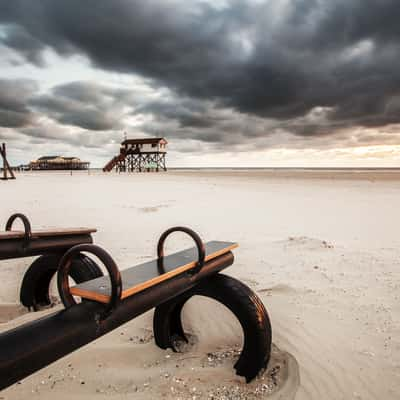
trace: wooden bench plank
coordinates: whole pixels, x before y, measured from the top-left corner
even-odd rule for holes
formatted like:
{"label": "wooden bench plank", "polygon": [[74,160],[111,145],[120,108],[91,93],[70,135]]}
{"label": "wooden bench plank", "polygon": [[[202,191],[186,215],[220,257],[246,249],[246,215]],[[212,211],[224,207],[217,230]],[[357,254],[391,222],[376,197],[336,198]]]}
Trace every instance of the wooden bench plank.
{"label": "wooden bench plank", "polygon": [[[160,275],[156,259],[133,267],[125,270],[121,271],[122,287],[122,299],[128,297],[182,273],[194,267],[197,259],[197,248],[193,247],[164,257],[164,265],[165,273]],[[75,286],[71,287],[71,293],[76,296],[104,303],[108,303],[111,290],[110,287],[109,277],[105,276],[88,281]],[[212,241],[205,244],[206,254],[205,261],[209,261],[238,247],[238,243],[217,241]]]}
{"label": "wooden bench plank", "polygon": [[[80,227],[78,228],[52,229],[40,229],[33,231],[31,235],[32,239],[45,237],[58,236],[62,236],[79,235],[95,233],[97,230],[93,228]],[[11,231],[4,231],[0,232],[0,240],[3,240],[24,238],[24,231],[13,230]]]}

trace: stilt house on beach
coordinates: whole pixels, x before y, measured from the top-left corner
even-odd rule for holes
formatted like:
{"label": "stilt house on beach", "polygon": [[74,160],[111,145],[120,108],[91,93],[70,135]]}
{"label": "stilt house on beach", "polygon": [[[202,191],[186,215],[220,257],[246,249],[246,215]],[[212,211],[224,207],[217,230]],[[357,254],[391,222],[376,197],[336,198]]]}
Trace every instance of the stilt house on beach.
{"label": "stilt house on beach", "polygon": [[167,141],[163,138],[143,138],[141,139],[125,139],[121,144],[120,153],[114,157],[107,163],[103,169],[104,172],[108,172],[114,169],[119,172],[150,172],[154,171],[167,170],[165,161]]}

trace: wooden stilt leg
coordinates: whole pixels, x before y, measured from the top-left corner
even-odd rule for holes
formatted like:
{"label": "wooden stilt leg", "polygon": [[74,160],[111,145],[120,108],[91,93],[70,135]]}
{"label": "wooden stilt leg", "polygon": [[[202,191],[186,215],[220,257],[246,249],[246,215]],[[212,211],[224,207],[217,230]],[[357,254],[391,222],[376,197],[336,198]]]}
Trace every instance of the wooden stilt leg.
{"label": "wooden stilt leg", "polygon": [[[3,180],[11,179],[15,179],[15,177],[14,173],[11,168],[7,160],[6,155],[6,147],[5,143],[2,143],[1,147],[0,145],[0,154],[3,160]],[[8,172],[10,176],[9,178],[8,176]]]}

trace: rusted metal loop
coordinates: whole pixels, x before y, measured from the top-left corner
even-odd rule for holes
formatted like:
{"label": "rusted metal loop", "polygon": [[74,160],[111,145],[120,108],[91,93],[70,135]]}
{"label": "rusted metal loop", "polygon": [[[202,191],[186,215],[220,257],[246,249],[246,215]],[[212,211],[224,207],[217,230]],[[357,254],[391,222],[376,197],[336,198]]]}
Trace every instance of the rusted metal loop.
{"label": "rusted metal loop", "polygon": [[122,284],[120,272],[114,260],[105,250],[98,246],[93,244],[81,244],[73,247],[66,252],[59,263],[57,274],[57,282],[59,294],[65,307],[69,307],[75,305],[76,303],[70,291],[68,279],[72,261],[79,253],[86,252],[95,255],[104,265],[108,271],[111,283],[111,293],[110,300],[99,318],[103,320],[109,316],[119,303],[121,299],[122,289]]}
{"label": "rusted metal loop", "polygon": [[157,246],[157,250],[158,262],[157,260],[158,268],[160,273],[165,273],[164,262],[164,244],[166,239],[171,233],[176,232],[183,232],[191,236],[195,243],[197,247],[198,253],[198,260],[195,266],[188,272],[191,274],[195,274],[199,272],[204,265],[205,259],[205,247],[199,235],[191,229],[186,227],[176,226],[178,227],[173,227],[165,231],[160,237]]}
{"label": "rusted metal loop", "polygon": [[11,215],[7,221],[5,229],[7,231],[11,231],[12,226],[14,222],[16,219],[20,219],[22,222],[24,226],[24,238],[25,242],[29,241],[31,237],[31,225],[28,219],[25,215],[20,213],[16,213],[16,214]]}

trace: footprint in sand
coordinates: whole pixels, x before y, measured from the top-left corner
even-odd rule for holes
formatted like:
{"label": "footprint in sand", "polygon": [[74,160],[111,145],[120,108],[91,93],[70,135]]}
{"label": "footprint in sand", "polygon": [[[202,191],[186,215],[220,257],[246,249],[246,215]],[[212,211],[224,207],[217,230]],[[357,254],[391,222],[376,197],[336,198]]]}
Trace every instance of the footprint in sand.
{"label": "footprint in sand", "polygon": [[166,204],[160,204],[162,205],[155,206],[151,206],[138,208],[139,211],[146,213],[151,213],[159,211],[160,208],[164,208],[169,206]]}
{"label": "footprint in sand", "polygon": [[259,293],[265,293],[269,294],[276,293],[285,293],[294,292],[297,290],[296,289],[286,284],[278,284],[268,288],[262,288],[256,291]]}
{"label": "footprint in sand", "polygon": [[325,240],[317,239],[304,236],[291,236],[286,240],[280,242],[284,244],[292,246],[302,246],[307,248],[311,250],[314,250],[322,248],[330,249],[334,248],[334,245]]}

